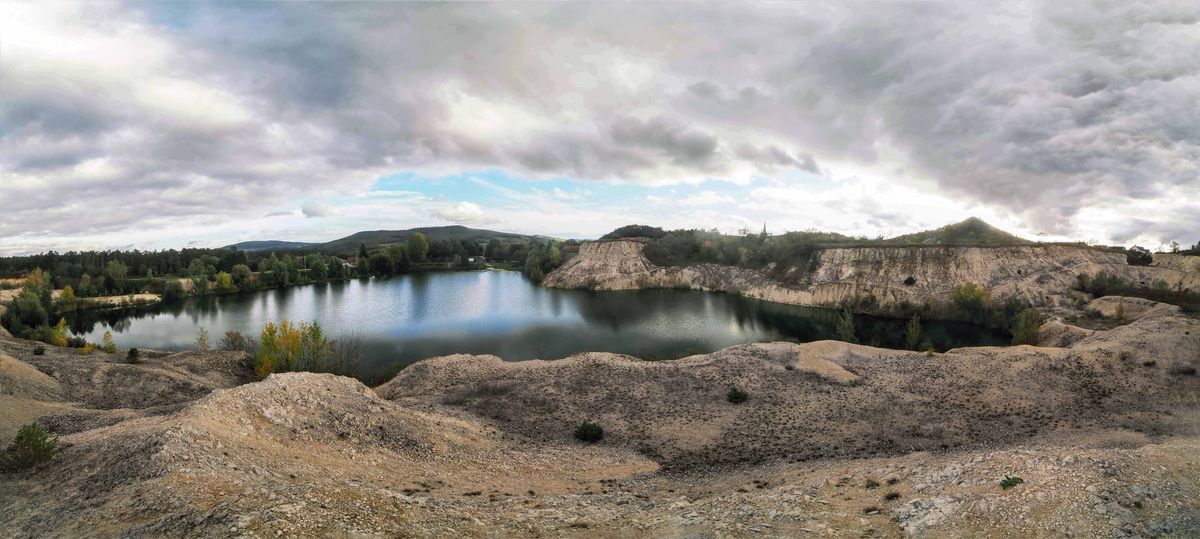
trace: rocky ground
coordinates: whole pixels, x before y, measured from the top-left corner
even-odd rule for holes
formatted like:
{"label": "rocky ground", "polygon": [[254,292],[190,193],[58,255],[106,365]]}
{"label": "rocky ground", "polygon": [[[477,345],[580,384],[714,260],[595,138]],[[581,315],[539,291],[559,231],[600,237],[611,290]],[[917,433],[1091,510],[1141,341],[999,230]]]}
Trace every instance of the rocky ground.
{"label": "rocky ground", "polygon": [[[48,346],[45,355],[33,355],[33,343],[0,337],[0,438],[35,419],[61,435],[63,448],[51,463],[31,472],[0,476],[0,537],[89,536],[384,537],[1063,537],[1200,537],[1200,321],[1169,306],[1125,300],[1127,319],[1101,330],[1082,329],[1057,318],[1043,328],[1043,346],[968,348],[931,355],[830,342],[746,345],[675,361],[647,362],[610,354],[584,354],[560,360],[509,363],[487,356],[453,356],[422,361],[374,390],[346,377],[289,373],[253,383],[244,355],[229,353],[148,354],[141,365],[124,365],[122,355],[82,355]],[[607,437],[597,445],[575,442],[570,433],[584,419],[603,423]],[[742,405],[724,399],[730,384],[750,393]],[[1102,314],[1116,308],[1110,297],[1088,306]],[[1024,481],[1006,490],[999,483],[1007,475]]]}

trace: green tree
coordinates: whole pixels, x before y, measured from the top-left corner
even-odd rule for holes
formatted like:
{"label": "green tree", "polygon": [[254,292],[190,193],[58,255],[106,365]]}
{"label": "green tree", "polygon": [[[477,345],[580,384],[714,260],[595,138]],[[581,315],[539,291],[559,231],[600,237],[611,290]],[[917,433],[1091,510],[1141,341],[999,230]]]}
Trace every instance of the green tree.
{"label": "green tree", "polygon": [[1017,316],[1012,330],[1013,334],[1013,345],[1019,345],[1023,344],[1032,345],[1037,345],[1040,339],[1040,313],[1035,308],[1029,308],[1020,312]]}
{"label": "green tree", "polygon": [[242,264],[236,264],[231,269],[231,275],[235,284],[240,288],[244,287],[252,277],[253,273],[249,266]]}
{"label": "green tree", "polygon": [[371,254],[368,260],[368,265],[372,274],[377,275],[388,275],[392,273],[393,269],[393,264],[391,259],[385,252],[378,251],[372,254]]}
{"label": "green tree", "polygon": [[37,424],[29,424],[21,427],[16,436],[3,453],[0,453],[0,470],[7,471],[15,471],[26,470],[52,459],[58,444],[58,438],[52,436]]}
{"label": "green tree", "polygon": [[61,310],[72,310],[76,305],[78,299],[72,286],[68,284],[64,287],[58,300]]}
{"label": "green tree", "polygon": [[492,238],[487,242],[484,252],[484,256],[488,259],[499,259],[503,245],[497,238]]}
{"label": "green tree", "polygon": [[102,350],[107,353],[115,353],[117,350],[110,330],[106,330],[102,338]]}
{"label": "green tree", "polygon": [[429,253],[429,243],[424,234],[415,232],[409,235],[407,242],[407,252],[410,262],[415,264],[425,262]]}
{"label": "green tree", "polygon": [[836,339],[850,343],[857,343],[858,341],[855,332],[853,314],[848,307],[843,309],[836,328]]}
{"label": "green tree", "polygon": [[113,260],[108,263],[106,267],[105,273],[116,281],[121,282],[125,279],[128,273],[128,267],[119,261]]}
{"label": "green tree", "polygon": [[955,287],[952,296],[952,304],[971,321],[980,322],[986,320],[991,301],[990,295],[983,287],[977,284],[969,282]]}
{"label": "green tree", "polygon": [[185,294],[183,287],[179,279],[172,278],[172,279],[167,280],[164,286],[162,297],[163,301],[167,303],[173,303],[182,299]]}
{"label": "green tree", "polygon": [[913,316],[908,323],[905,330],[906,346],[907,350],[917,350],[920,344],[921,336],[921,330],[920,315],[913,315]]}

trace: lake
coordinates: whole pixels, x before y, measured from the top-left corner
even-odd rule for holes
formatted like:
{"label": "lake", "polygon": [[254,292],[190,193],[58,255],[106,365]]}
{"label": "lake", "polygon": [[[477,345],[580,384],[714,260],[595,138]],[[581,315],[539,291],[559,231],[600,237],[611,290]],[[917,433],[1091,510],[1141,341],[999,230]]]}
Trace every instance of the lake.
{"label": "lake", "polygon": [[[650,359],[673,359],[744,343],[786,340],[803,342],[833,338],[839,311],[778,304],[733,295],[681,290],[594,291],[548,289],[530,282],[517,272],[500,271],[428,273],[310,285],[234,295],[191,298],[177,304],[113,311],[84,311],[68,319],[73,333],[98,344],[105,330],[111,330],[117,346],[181,351],[194,348],[199,328],[207,328],[214,347],[228,329],[256,337],[265,323],[283,320],[320,322],[330,337],[353,336],[362,340],[366,356],[357,375],[374,383],[406,365],[425,358],[456,353],[493,354],[509,360],[554,359],[585,351],[615,352]],[[968,324],[930,321],[923,324],[924,335],[938,350],[971,345],[1008,344],[1008,335],[1001,331]],[[903,347],[905,320],[858,316],[855,323],[861,342],[896,348]]]}

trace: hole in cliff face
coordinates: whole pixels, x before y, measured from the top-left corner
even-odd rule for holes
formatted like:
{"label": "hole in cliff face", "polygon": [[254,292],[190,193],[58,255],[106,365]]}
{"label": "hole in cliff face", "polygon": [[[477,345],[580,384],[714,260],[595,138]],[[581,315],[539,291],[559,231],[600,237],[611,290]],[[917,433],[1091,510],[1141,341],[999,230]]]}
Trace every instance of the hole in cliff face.
{"label": "hole in cliff face", "polygon": [[910,286],[914,285],[916,281],[914,277],[912,276],[908,276],[904,281],[905,286]]}

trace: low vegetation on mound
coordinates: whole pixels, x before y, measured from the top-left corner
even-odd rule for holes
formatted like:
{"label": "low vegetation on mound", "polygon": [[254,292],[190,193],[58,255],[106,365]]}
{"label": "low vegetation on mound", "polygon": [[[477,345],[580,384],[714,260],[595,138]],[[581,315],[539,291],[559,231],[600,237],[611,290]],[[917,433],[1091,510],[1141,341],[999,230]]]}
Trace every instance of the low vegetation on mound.
{"label": "low vegetation on mound", "polygon": [[7,472],[17,472],[33,468],[52,459],[58,445],[58,438],[49,434],[39,425],[35,423],[22,426],[16,436],[0,456],[0,471]]}
{"label": "low vegetation on mound", "polygon": [[1078,275],[1076,280],[1075,289],[1091,294],[1096,297],[1115,296],[1135,297],[1180,306],[1185,312],[1200,312],[1200,292],[1180,287],[1172,288],[1165,281],[1159,280],[1147,285],[1133,282],[1108,272],[1102,271],[1093,276],[1082,274]]}

